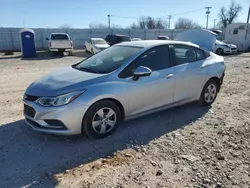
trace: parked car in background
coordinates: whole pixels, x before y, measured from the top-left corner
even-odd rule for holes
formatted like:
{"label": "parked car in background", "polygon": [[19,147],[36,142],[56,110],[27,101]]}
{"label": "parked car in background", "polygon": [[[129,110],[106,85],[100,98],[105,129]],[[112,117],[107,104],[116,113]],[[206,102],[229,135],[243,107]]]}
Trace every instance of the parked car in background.
{"label": "parked car in background", "polygon": [[215,44],[214,49],[213,51],[217,54],[219,55],[226,54],[230,54],[237,53],[237,46],[233,44],[228,44],[222,41],[216,40]]}
{"label": "parked car in background", "polygon": [[[212,49],[215,39],[213,35],[209,33],[204,33],[212,36],[207,38],[208,42],[204,36],[197,41],[196,34],[191,35],[187,35],[186,42],[178,41],[170,41],[150,40],[120,43],[110,47],[74,65],[63,68],[45,76],[31,84],[27,89],[23,98],[26,121],[34,130],[42,132],[64,135],[68,135],[84,133],[91,137],[100,138],[106,137],[116,130],[120,121],[135,118],[144,115],[198,100],[201,105],[209,106],[214,102],[222,84],[225,69],[224,58],[213,53],[207,50],[201,49],[198,44],[207,49]],[[191,43],[193,38],[197,44]]]}
{"label": "parked car in background", "polygon": [[109,47],[110,46],[104,39],[100,38],[91,38],[86,41],[85,42],[86,51],[88,52],[92,52],[90,53],[95,54]]}
{"label": "parked car in background", "polygon": [[131,38],[131,41],[141,41],[143,39],[139,38]]}
{"label": "parked car in background", "polygon": [[158,36],[157,39],[160,40],[169,40],[169,37],[167,36]]}
{"label": "parked car in background", "polygon": [[55,53],[59,53],[63,55],[64,52],[67,52],[72,53],[73,49],[73,41],[72,41],[67,33],[52,33],[49,38],[47,38],[45,39],[49,41],[48,43],[49,49],[50,51]]}
{"label": "parked car in background", "polygon": [[131,41],[131,38],[130,37],[126,35],[122,35],[114,34],[115,35],[110,34],[106,36],[105,39],[107,43],[111,46],[118,43]]}

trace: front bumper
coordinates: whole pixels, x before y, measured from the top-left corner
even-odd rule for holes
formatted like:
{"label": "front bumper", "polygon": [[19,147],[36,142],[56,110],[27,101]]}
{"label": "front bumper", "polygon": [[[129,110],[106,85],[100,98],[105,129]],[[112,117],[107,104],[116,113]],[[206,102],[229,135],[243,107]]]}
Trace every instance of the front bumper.
{"label": "front bumper", "polygon": [[233,54],[237,53],[237,49],[224,49],[224,53],[227,54]]}
{"label": "front bumper", "polygon": [[72,102],[66,105],[58,107],[44,107],[34,102],[24,100],[23,103],[29,107],[33,108],[35,112],[34,111],[34,115],[32,115],[24,111],[24,115],[26,119],[27,124],[28,124],[36,131],[53,134],[62,135],[70,135],[81,134],[82,121],[85,114],[88,108],[88,106],[87,106]]}
{"label": "front bumper", "polygon": [[49,50],[52,52],[61,52],[59,51],[69,52],[73,51],[73,48],[65,48],[67,49],[63,48],[50,48]]}

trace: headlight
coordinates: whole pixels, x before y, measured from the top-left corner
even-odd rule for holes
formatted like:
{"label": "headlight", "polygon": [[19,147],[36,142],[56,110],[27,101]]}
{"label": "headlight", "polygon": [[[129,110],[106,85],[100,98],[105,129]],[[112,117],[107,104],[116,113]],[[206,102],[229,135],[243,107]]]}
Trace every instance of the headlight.
{"label": "headlight", "polygon": [[76,91],[78,92],[74,92],[62,95],[55,97],[43,97],[39,98],[36,102],[41,105],[44,106],[60,106],[65,105],[71,102],[77,98],[83,93],[85,92],[83,91]]}

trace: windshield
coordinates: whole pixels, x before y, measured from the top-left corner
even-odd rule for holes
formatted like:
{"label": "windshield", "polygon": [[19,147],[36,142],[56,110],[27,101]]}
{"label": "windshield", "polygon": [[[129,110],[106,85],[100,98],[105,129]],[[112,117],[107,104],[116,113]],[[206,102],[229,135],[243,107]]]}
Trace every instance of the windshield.
{"label": "windshield", "polygon": [[133,38],[132,41],[141,41],[143,39],[137,38]]}
{"label": "windshield", "polygon": [[217,45],[218,44],[222,44],[225,45],[226,43],[222,41],[216,40]]}
{"label": "windshield", "polygon": [[109,73],[115,70],[125,63],[129,58],[133,57],[136,53],[140,52],[142,48],[137,47],[125,46],[113,46],[111,47],[106,49],[83,61],[79,64],[75,66],[72,67],[83,71],[89,72],[102,74]]}
{"label": "windshield", "polygon": [[131,41],[130,37],[124,36],[118,36],[119,40],[122,41]]}
{"label": "windshield", "polygon": [[107,44],[105,40],[99,39],[92,39],[92,43],[95,44]]}
{"label": "windshield", "polygon": [[68,35],[62,34],[55,34],[51,35],[51,40],[69,40]]}

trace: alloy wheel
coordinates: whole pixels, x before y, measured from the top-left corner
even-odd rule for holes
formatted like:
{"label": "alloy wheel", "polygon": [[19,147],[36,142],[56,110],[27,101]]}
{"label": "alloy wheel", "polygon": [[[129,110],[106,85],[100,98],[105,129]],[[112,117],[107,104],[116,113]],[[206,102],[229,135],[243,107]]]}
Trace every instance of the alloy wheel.
{"label": "alloy wheel", "polygon": [[114,110],[110,109],[112,108],[105,107],[98,110],[94,115],[92,121],[92,126],[95,132],[97,132],[99,134],[104,134],[110,131],[114,128],[115,125],[117,120],[117,116]]}

